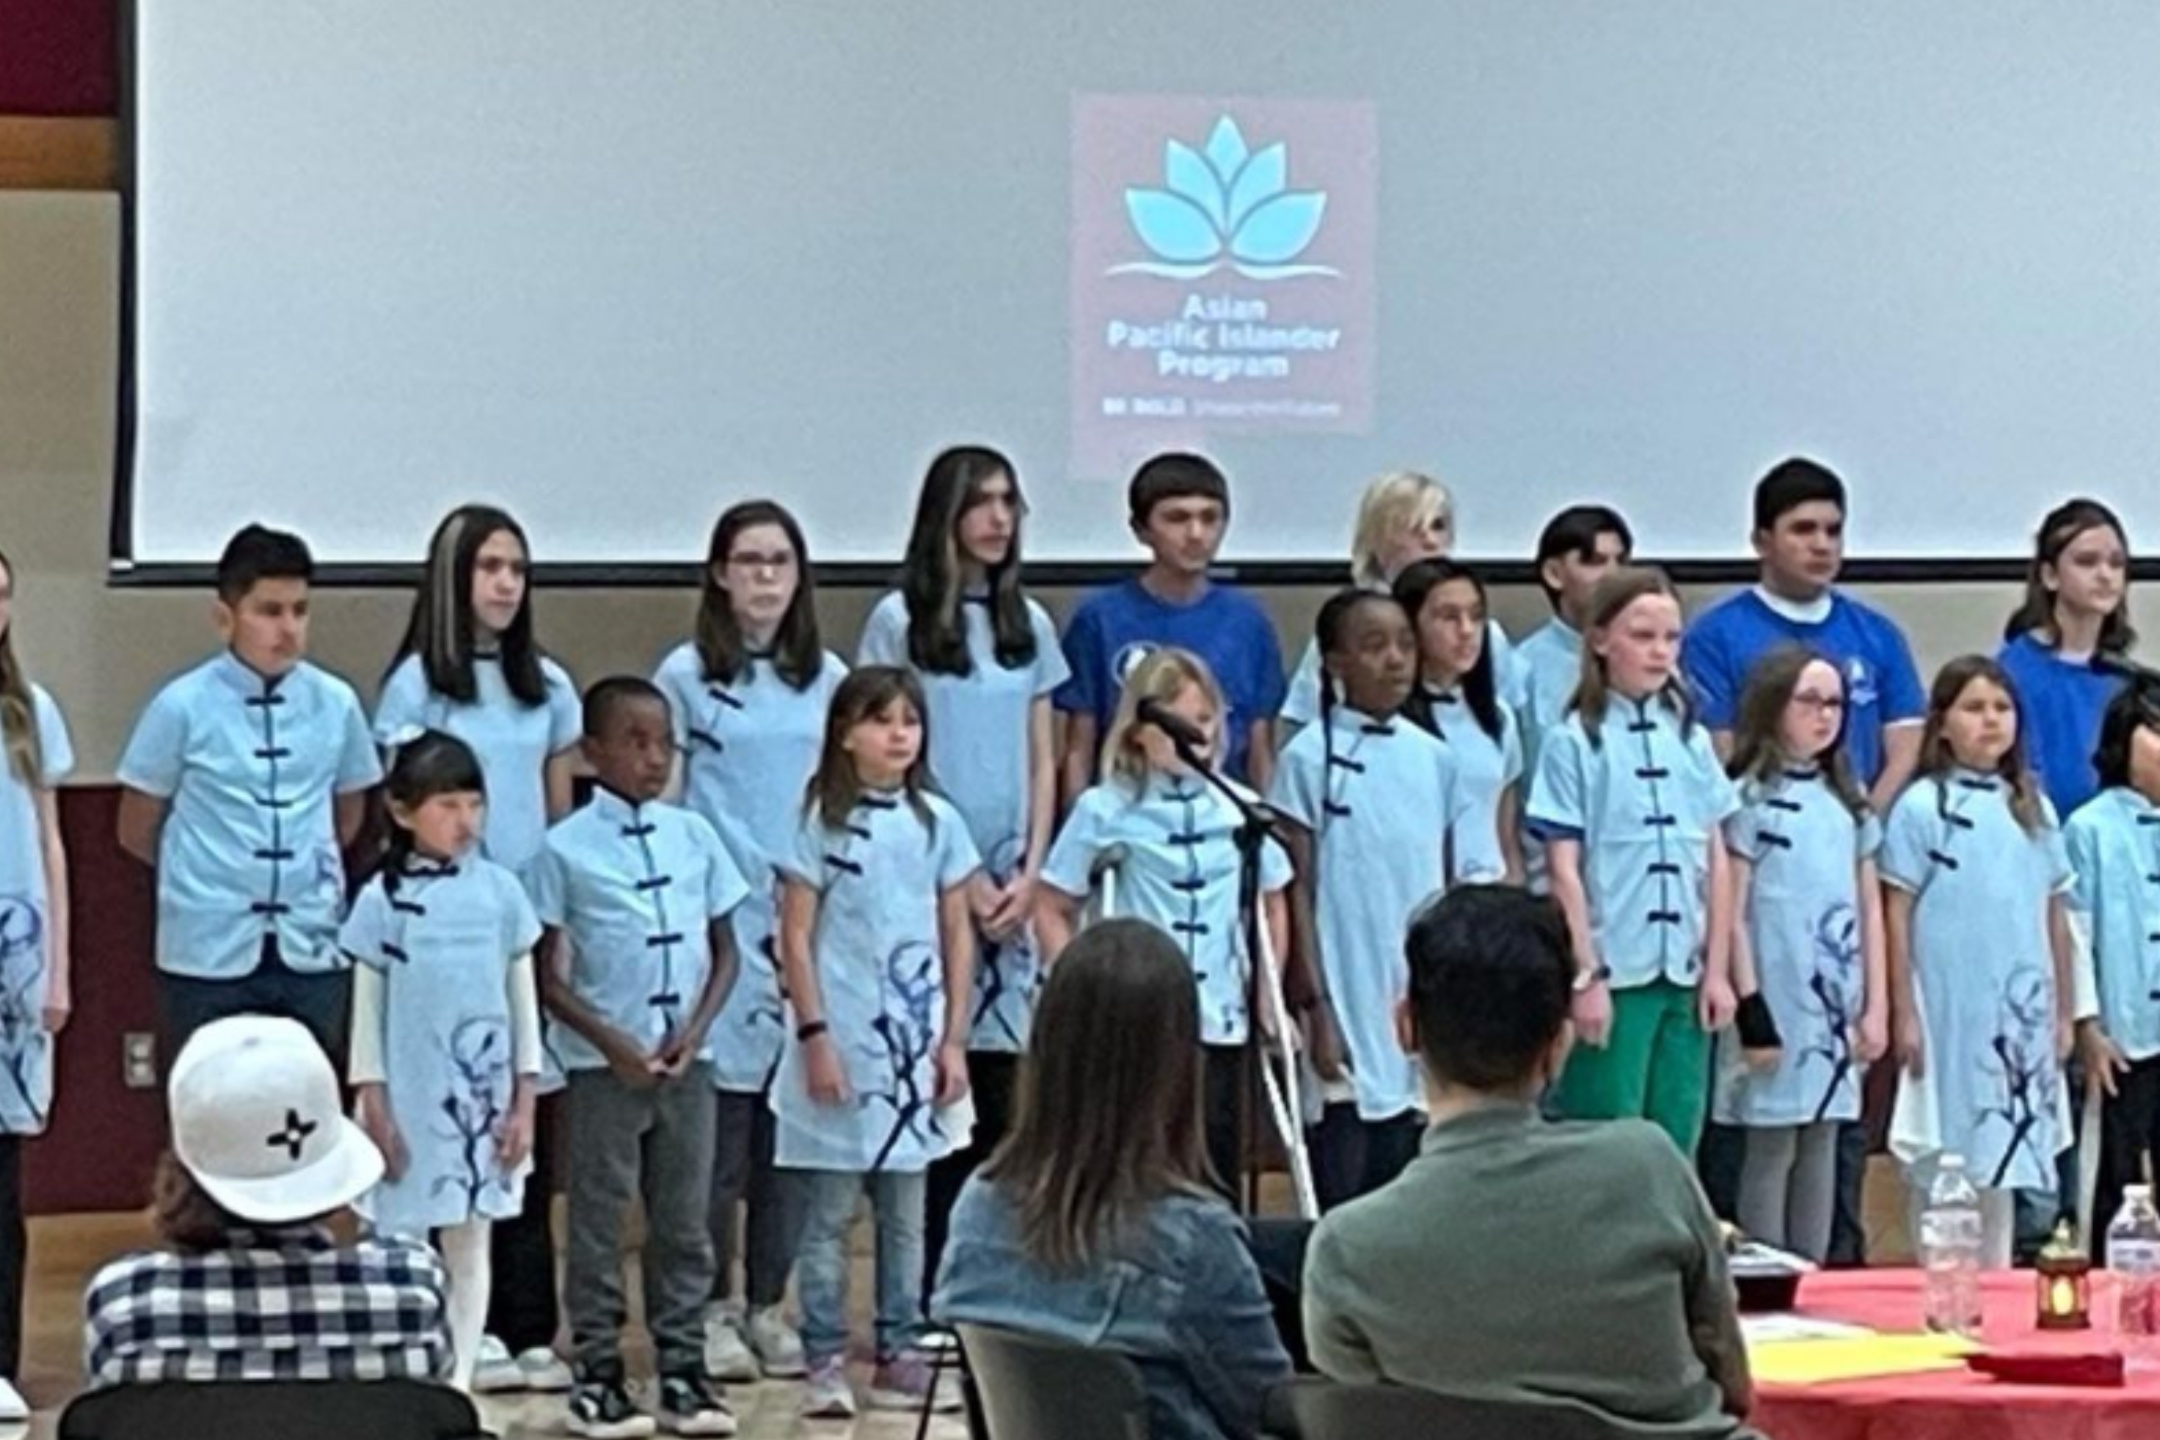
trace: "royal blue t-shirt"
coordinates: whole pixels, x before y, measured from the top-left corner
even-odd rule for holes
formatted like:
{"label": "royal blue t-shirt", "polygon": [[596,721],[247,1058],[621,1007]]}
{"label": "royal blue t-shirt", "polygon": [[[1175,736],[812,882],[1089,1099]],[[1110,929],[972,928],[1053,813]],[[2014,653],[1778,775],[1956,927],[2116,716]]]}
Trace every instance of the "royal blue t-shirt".
{"label": "royal blue t-shirt", "polygon": [[1093,715],[1100,735],[1107,733],[1125,677],[1156,647],[1167,645],[1189,650],[1206,662],[1224,693],[1228,708],[1225,765],[1233,776],[1244,779],[1252,724],[1274,717],[1284,698],[1285,676],[1279,640],[1260,606],[1242,590],[1213,583],[1192,603],[1180,605],[1158,598],[1133,579],[1090,593],[1073,612],[1062,641],[1070,676],[1054,693],[1054,706],[1062,712]]}
{"label": "royal blue t-shirt", "polygon": [[1752,587],[1721,600],[1697,616],[1685,634],[1680,662],[1693,687],[1703,722],[1713,730],[1733,730],[1750,667],[1779,644],[1798,643],[1834,661],[1844,678],[1846,692],[1845,751],[1858,780],[1871,787],[1883,769],[1883,729],[1897,723],[1925,720],[1926,698],[1905,636],[1888,616],[1835,590],[1826,619],[1811,623],[1779,613]]}
{"label": "royal blue t-shirt", "polygon": [[1996,656],[2016,685],[2021,731],[2029,761],[2059,816],[2067,817],[2095,795],[2100,787],[2093,760],[2104,711],[2119,689],[2122,681],[2094,670],[2086,662],[2068,663],[2034,634],[2028,631],[2005,643]]}

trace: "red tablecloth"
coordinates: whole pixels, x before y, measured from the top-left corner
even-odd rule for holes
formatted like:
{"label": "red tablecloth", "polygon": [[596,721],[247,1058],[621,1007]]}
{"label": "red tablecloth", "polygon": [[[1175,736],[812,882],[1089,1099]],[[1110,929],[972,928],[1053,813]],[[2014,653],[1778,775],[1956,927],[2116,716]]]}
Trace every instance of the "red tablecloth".
{"label": "red tablecloth", "polygon": [[[1813,1386],[1760,1385],[1750,1422],[1774,1440],[2160,1440],[2160,1376],[2132,1375],[2120,1389],[2011,1385],[1959,1370]],[[1803,1314],[1867,1325],[1883,1331],[1917,1330],[1921,1314],[1921,1276],[1911,1269],[1816,1274],[1803,1281],[1798,1308]],[[2080,1333],[2038,1332],[2034,1327],[2034,1279],[2028,1272],[1984,1276],[1986,1318],[1983,1340],[1989,1348],[2017,1353],[2040,1352],[2088,1353],[2115,1348],[2106,1327]]]}

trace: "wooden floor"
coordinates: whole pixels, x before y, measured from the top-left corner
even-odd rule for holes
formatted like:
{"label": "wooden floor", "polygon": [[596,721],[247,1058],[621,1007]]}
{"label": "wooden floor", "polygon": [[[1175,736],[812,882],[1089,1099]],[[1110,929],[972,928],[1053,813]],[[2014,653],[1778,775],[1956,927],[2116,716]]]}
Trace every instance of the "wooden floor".
{"label": "wooden floor", "polygon": [[[139,1215],[89,1215],[33,1220],[22,1389],[38,1413],[27,1431],[0,1426],[0,1440],[23,1434],[42,1440],[53,1435],[57,1413],[80,1387],[83,1337],[81,1299],[89,1274],[110,1256],[151,1243],[148,1227]],[[797,1414],[798,1382],[771,1382],[728,1389],[746,1440],[907,1440],[917,1433],[914,1415],[867,1414],[853,1423],[802,1420]],[[1909,1261],[1910,1249],[1903,1221],[1901,1191],[1890,1163],[1881,1157],[1872,1162],[1865,1195],[1870,1254],[1881,1264]],[[481,1400],[482,1414],[490,1428],[511,1440],[561,1434],[561,1397],[515,1397],[508,1400]],[[856,1278],[852,1289],[858,1308],[865,1307],[870,1290],[866,1234],[858,1237]],[[965,1427],[957,1417],[940,1417],[931,1427],[932,1440],[965,1440]],[[632,1365],[636,1367],[642,1345],[631,1345]],[[635,1314],[635,1266],[630,1270]]]}

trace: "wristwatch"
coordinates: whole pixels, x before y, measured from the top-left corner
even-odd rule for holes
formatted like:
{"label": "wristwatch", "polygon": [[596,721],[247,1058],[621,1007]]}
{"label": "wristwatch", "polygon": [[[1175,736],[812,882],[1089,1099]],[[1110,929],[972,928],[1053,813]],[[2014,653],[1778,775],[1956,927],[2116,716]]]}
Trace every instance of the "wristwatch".
{"label": "wristwatch", "polygon": [[1608,982],[1612,976],[1611,966],[1601,963],[1589,969],[1577,971],[1573,981],[1572,992],[1578,995],[1582,994],[1597,986]]}

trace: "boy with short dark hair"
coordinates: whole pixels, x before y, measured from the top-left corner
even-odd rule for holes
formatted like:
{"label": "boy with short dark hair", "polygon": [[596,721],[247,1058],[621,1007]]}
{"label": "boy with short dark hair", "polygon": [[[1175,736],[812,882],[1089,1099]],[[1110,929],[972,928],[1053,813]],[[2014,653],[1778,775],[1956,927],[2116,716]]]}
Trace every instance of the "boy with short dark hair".
{"label": "boy with short dark hair", "polygon": [[1127,674],[1156,647],[1177,646],[1201,656],[1222,688],[1228,709],[1223,764],[1230,773],[1264,788],[1273,757],[1272,720],[1283,699],[1285,684],[1280,644],[1261,606],[1243,591],[1210,579],[1231,512],[1228,485],[1222,471],[1203,456],[1167,452],[1142,463],[1128,487],[1129,524],[1153,559],[1138,575],[1088,595],[1073,613],[1062,641],[1071,676],[1054,694],[1054,706],[1068,718],[1060,787],[1068,805],[1094,781],[1100,746]]}
{"label": "boy with short dark hair", "polygon": [[140,717],[119,764],[118,843],[157,872],[156,956],[162,1001],[174,1049],[210,1020],[247,1012],[289,1017],[306,1025],[333,1058],[344,1053],[347,978],[337,940],[347,892],[341,853],[359,831],[367,793],[383,774],[361,705],[349,684],[305,661],[313,564],[300,537],[251,524],[232,537],[218,563],[216,617],[225,650],[163,686]]}
{"label": "boy with short dark hair", "polygon": [[1536,553],[1537,576],[1554,616],[1515,648],[1516,663],[1523,677],[1524,703],[1519,718],[1526,773],[1535,773],[1536,746],[1546,730],[1561,720],[1580,681],[1583,632],[1588,623],[1590,597],[1607,573],[1632,559],[1633,534],[1625,518],[1608,505],[1580,503],[1557,512],[1541,531]]}
{"label": "boy with short dark hair", "polygon": [[538,967],[568,1082],[566,1111],[570,1168],[565,1304],[571,1324],[576,1379],[566,1423],[571,1434],[614,1440],[653,1434],[654,1423],[629,1397],[620,1345],[626,1314],[620,1248],[632,1198],[643,1197],[647,1222],[642,1254],[646,1315],[657,1355],[659,1423],[678,1435],[733,1435],[735,1419],[703,1373],[703,1314],[715,1267],[706,1217],[718,1121],[715,1086],[701,1053],[738,963],[728,918],[749,890],[709,823],[690,811],[661,801],[676,756],[669,707],[663,694],[644,679],[617,677],[593,685],[583,705],[583,752],[598,781],[590,801],[551,828],[534,870],[534,906],[543,927]]}

